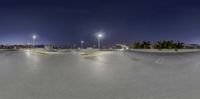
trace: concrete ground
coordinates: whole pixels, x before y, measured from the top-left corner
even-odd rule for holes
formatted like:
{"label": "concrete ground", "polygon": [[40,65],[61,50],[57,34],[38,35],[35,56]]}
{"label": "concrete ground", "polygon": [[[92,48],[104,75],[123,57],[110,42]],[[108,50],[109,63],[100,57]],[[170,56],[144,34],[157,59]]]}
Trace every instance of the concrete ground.
{"label": "concrete ground", "polygon": [[75,51],[69,52],[65,52],[65,54],[43,54],[30,51],[0,51],[0,99],[199,99],[200,95],[200,52],[171,54],[153,53],[131,52],[105,52],[82,53]]}

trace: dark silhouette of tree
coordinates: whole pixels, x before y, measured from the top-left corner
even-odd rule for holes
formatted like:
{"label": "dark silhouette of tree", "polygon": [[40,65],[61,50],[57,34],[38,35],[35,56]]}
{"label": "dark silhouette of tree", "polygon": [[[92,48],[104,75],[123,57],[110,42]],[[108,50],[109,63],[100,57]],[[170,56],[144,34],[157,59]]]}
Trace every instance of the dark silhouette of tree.
{"label": "dark silhouette of tree", "polygon": [[[165,40],[163,41],[157,41],[157,43],[153,45],[153,48],[161,50],[164,49],[176,49],[174,50],[178,51],[178,49],[183,49],[184,47],[184,43],[182,42],[175,42],[172,40]],[[151,47],[151,42],[149,41],[143,41],[142,43],[138,42],[136,42],[134,43],[132,48],[137,49],[150,49]]]}
{"label": "dark silhouette of tree", "polygon": [[134,43],[132,48],[137,49],[150,49],[151,48],[151,44],[150,41],[143,41],[142,43],[138,42],[136,42]]}
{"label": "dark silhouette of tree", "polygon": [[143,41],[142,45],[141,43],[141,48],[146,49],[150,49],[151,48],[151,44],[150,41]]}
{"label": "dark silhouette of tree", "polygon": [[134,49],[140,49],[141,47],[141,46],[140,42],[135,42],[133,46]]}
{"label": "dark silhouette of tree", "polygon": [[155,49],[180,49],[184,48],[184,43],[182,42],[176,42],[175,44],[175,42],[171,40],[169,41],[158,41],[154,46]]}

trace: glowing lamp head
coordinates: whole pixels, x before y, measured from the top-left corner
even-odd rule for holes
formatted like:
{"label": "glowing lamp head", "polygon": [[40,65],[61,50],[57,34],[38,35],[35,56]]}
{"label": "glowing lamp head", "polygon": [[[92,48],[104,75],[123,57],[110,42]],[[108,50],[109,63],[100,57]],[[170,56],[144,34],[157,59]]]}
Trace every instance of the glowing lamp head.
{"label": "glowing lamp head", "polygon": [[101,38],[104,36],[102,34],[98,34],[98,37]]}
{"label": "glowing lamp head", "polygon": [[38,36],[34,35],[31,37],[35,40],[37,37]]}

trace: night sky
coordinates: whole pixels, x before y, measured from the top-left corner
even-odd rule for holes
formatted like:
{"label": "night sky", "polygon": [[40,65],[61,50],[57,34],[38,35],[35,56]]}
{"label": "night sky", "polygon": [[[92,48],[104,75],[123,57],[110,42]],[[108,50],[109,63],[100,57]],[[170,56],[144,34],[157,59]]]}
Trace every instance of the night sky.
{"label": "night sky", "polygon": [[0,0],[0,43],[13,44],[24,44],[32,42],[31,35],[34,34],[38,35],[37,43],[53,43],[57,44],[74,43],[79,43],[82,39],[86,42],[97,42],[95,34],[100,31],[105,33],[105,37],[103,39],[104,44],[125,43],[131,43],[135,41],[149,40],[153,42],[159,40],[176,40],[183,41],[187,43],[200,43],[200,2],[196,1],[186,0],[188,1],[180,0],[165,0],[167,1],[159,0],[133,0],[127,1],[123,0],[119,1],[115,0],[111,1],[107,0],[57,0],[53,1],[49,0],[48,1],[42,0],[19,0],[15,1],[11,0]]}

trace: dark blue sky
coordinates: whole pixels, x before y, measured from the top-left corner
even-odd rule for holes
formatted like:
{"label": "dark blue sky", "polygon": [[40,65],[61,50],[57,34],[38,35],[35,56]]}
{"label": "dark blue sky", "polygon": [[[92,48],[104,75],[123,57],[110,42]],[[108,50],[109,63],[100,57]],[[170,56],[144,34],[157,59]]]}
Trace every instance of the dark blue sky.
{"label": "dark blue sky", "polygon": [[16,0],[0,0],[0,42],[5,43],[26,43],[31,42],[31,36],[34,32],[39,36],[38,43],[71,43],[80,42],[81,39],[87,42],[96,42],[95,35],[96,32],[101,31],[105,32],[104,43],[110,44],[122,42],[125,43],[130,43],[136,41],[148,40],[152,41],[163,40],[178,40],[186,42],[195,43],[200,43],[200,2],[188,0],[189,1],[179,0],[165,0],[167,1],[159,0],[133,0],[127,1],[123,0],[119,1],[115,0],[111,1],[107,0],[57,0],[53,1],[49,0]]}

